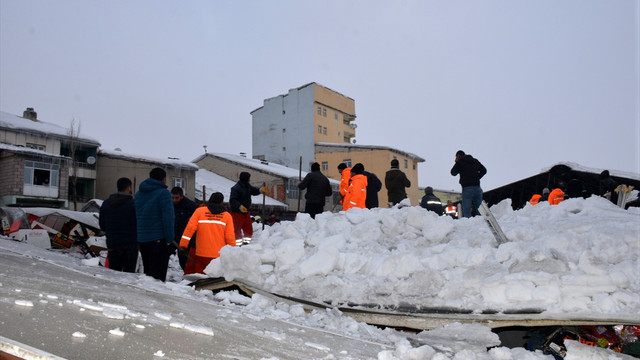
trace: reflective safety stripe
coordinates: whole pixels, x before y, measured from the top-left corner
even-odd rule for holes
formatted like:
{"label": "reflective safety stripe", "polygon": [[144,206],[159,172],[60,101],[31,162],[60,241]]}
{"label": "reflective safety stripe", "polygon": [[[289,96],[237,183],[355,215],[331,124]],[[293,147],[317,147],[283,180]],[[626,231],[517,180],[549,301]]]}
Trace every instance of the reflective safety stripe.
{"label": "reflective safety stripe", "polygon": [[198,220],[198,223],[218,224],[221,225],[226,226],[226,223],[221,221],[215,220]]}
{"label": "reflective safety stripe", "polygon": [[366,192],[366,188],[364,188],[360,190],[364,192],[365,190]]}
{"label": "reflective safety stripe", "polygon": [[440,204],[440,205],[443,203],[436,201],[427,201],[427,204]]}
{"label": "reflective safety stripe", "polygon": [[358,203],[351,201],[348,203],[355,205]]}
{"label": "reflective safety stripe", "polygon": [[192,238],[183,235],[181,238],[184,239],[189,240]]}

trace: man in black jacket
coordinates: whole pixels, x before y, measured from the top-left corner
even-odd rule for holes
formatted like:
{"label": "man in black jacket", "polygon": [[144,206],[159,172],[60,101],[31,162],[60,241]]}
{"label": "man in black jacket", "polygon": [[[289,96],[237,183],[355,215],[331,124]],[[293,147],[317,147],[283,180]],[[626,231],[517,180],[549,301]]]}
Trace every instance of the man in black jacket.
{"label": "man in black jacket", "polygon": [[451,170],[451,175],[454,176],[460,174],[460,178],[459,182],[462,188],[462,211],[463,217],[470,218],[472,215],[472,205],[476,212],[478,211],[482,202],[483,191],[480,186],[480,180],[487,172],[486,168],[476,159],[460,150],[456,152],[455,163]]}
{"label": "man in black jacket", "polygon": [[391,166],[390,170],[387,171],[385,175],[385,186],[387,190],[388,194],[389,208],[397,204],[407,197],[405,188],[410,187],[411,183],[403,171],[399,170],[399,162],[397,159],[393,159],[390,164]]}
{"label": "man in black jacket", "polygon": [[[253,232],[252,221],[249,211],[252,201],[251,196],[260,194],[261,190],[260,189],[249,184],[250,173],[246,172],[241,172],[239,176],[239,180],[231,189],[229,201],[230,210],[233,220],[237,246],[250,243]],[[262,189],[263,193],[267,189]]]}
{"label": "man in black jacket", "polygon": [[305,196],[305,212],[315,219],[315,215],[323,212],[326,201],[326,197],[332,195],[332,190],[328,178],[320,172],[320,166],[316,161],[311,166],[311,172],[307,174],[303,180],[298,184],[298,188],[301,190],[307,189]]}
{"label": "man in black jacket", "polygon": [[382,184],[378,177],[373,173],[367,171],[363,171],[363,173],[367,178],[366,196],[365,205],[367,209],[370,209],[379,207],[378,192],[382,189]]}
{"label": "man in black jacket", "polygon": [[[195,211],[196,210],[196,206],[195,202],[184,196],[184,190],[180,187],[173,187],[171,192],[175,215],[174,240],[179,245],[183,233],[189,220]],[[187,261],[187,256],[179,248],[177,252],[180,266],[184,271]],[[193,247],[195,247],[196,234],[191,239],[191,240],[187,249],[187,253]]]}
{"label": "man in black jacket", "polygon": [[108,199],[103,202],[99,212],[99,222],[101,230],[105,231],[108,251],[107,259],[109,268],[114,270],[135,273],[138,257],[137,230],[136,216],[132,191],[132,183],[130,179],[124,177],[117,180],[117,188],[118,192],[110,195]]}

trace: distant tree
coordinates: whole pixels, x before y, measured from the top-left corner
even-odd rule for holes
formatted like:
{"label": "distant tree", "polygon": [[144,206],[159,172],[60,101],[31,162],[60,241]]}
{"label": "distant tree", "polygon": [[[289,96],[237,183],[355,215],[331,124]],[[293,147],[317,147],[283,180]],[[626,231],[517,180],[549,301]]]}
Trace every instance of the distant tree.
{"label": "distant tree", "polygon": [[73,204],[73,210],[77,210],[77,184],[78,162],[76,158],[76,149],[78,145],[79,140],[79,136],[81,125],[79,122],[76,124],[75,118],[71,118],[70,127],[68,132],[69,140],[69,148],[71,160],[71,172],[69,190],[70,199]]}

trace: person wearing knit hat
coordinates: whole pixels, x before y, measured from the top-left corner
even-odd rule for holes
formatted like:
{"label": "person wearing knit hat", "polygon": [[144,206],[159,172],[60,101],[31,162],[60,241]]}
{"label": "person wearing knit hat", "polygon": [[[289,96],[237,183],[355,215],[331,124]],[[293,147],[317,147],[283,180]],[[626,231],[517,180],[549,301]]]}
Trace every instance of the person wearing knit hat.
{"label": "person wearing knit hat", "polygon": [[421,200],[420,206],[425,209],[436,213],[441,216],[443,213],[443,209],[441,200],[433,194],[433,188],[429,186],[424,189],[425,194]]}
{"label": "person wearing knit hat", "polygon": [[366,208],[366,199],[367,177],[363,175],[364,167],[360,162],[351,168],[351,178],[349,182],[349,189],[343,201],[343,210],[346,211],[354,207],[361,208]]}
{"label": "person wearing knit hat", "polygon": [[250,243],[253,232],[252,219],[249,210],[251,206],[251,196],[258,195],[262,192],[266,192],[266,189],[260,189],[249,184],[250,177],[250,173],[246,172],[241,172],[239,176],[239,180],[231,189],[229,203],[231,215],[233,219],[236,241],[237,245],[240,245]]}
{"label": "person wearing knit hat", "polygon": [[301,182],[297,185],[300,190],[306,189],[305,198],[305,212],[309,214],[314,220],[316,215],[323,212],[326,201],[326,197],[333,194],[330,183],[328,179],[320,170],[320,165],[315,161],[311,166],[311,172],[307,174]]}
{"label": "person wearing knit hat", "polygon": [[399,203],[407,197],[405,188],[411,187],[411,183],[403,171],[399,170],[399,162],[397,159],[393,159],[390,164],[391,166],[390,170],[387,171],[385,175],[385,186],[388,192],[388,196],[389,208]]}

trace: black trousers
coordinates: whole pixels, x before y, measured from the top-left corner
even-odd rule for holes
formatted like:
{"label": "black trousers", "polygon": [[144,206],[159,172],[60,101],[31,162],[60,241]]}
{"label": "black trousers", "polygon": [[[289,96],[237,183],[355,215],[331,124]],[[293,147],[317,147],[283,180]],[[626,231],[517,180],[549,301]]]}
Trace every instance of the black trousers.
{"label": "black trousers", "polygon": [[171,248],[163,238],[152,242],[141,242],[138,244],[143,263],[144,270],[144,274],[165,282],[168,268],[168,264]]}
{"label": "black trousers", "polygon": [[306,203],[305,208],[305,212],[309,214],[313,219],[315,219],[315,215],[322,213],[324,208],[324,204],[316,203]]}
{"label": "black trousers", "polygon": [[107,256],[109,264],[109,268],[118,271],[135,273],[138,257],[138,242],[119,245],[109,248],[108,251]]}

